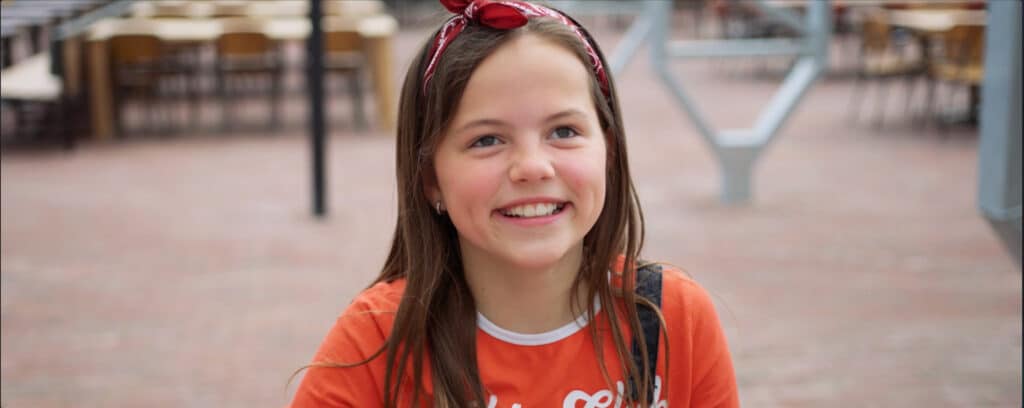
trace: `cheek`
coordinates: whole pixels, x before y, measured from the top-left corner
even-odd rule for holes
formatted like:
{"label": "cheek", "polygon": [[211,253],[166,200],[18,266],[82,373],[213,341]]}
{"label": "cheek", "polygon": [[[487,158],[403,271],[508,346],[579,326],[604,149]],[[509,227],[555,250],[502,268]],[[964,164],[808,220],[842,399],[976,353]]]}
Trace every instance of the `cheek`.
{"label": "cheek", "polygon": [[591,199],[590,205],[595,207],[599,210],[603,205],[606,189],[606,161],[604,149],[595,149],[587,153],[585,157],[578,157],[572,160],[564,160],[559,167],[559,173],[563,179],[574,192],[579,195],[581,199]]}
{"label": "cheek", "polygon": [[477,165],[463,165],[456,168],[448,168],[443,173],[439,172],[441,192],[450,211],[454,212],[453,216],[470,211],[490,211],[490,200],[500,184],[500,175],[493,167]]}

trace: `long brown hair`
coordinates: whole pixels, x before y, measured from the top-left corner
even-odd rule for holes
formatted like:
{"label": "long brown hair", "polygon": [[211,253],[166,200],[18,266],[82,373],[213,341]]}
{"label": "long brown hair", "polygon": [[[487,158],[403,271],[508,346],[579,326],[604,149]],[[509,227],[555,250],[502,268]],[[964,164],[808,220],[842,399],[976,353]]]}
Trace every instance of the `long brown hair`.
{"label": "long brown hair", "polygon": [[[398,216],[392,246],[381,273],[374,283],[406,279],[406,288],[398,308],[391,333],[382,348],[369,359],[385,355],[384,401],[387,407],[398,407],[404,382],[413,381],[410,405],[424,404],[424,358],[428,358],[435,407],[486,406],[476,356],[476,305],[463,273],[456,229],[447,217],[437,215],[425,192],[425,185],[435,177],[433,162],[434,152],[456,110],[472,73],[484,59],[515,36],[533,34],[571,51],[587,67],[590,63],[585,48],[569,28],[551,18],[532,18],[526,26],[511,30],[498,30],[471,24],[457,36],[443,54],[425,90],[422,77],[431,42],[424,44],[405,76],[399,111],[396,155],[398,199]],[[636,259],[643,242],[643,218],[629,171],[624,132],[615,91],[610,75],[607,98],[602,92],[593,71],[588,69],[592,96],[608,148],[605,202],[598,221],[583,239],[583,260],[570,292],[576,297],[582,284],[588,300],[597,298],[605,311],[620,370],[644,391],[651,382],[646,349],[635,305],[643,300],[634,295]],[[628,341],[618,320],[623,315],[641,350],[643,366],[637,366],[631,357]],[[605,380],[611,385],[597,324],[589,325]],[[621,288],[615,288],[608,279],[609,267],[621,254],[624,258]],[[584,312],[592,323],[597,313],[590,307]],[[596,44],[590,40],[603,62],[604,58]],[[625,310],[614,301],[620,297]],[[577,299],[571,299],[572,306],[581,304]]]}

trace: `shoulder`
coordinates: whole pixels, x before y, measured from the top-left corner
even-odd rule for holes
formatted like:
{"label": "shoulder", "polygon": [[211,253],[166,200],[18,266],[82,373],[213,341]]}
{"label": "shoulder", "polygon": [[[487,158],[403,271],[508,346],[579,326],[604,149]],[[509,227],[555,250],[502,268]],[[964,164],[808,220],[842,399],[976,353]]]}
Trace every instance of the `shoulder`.
{"label": "shoulder", "polygon": [[406,280],[402,278],[387,282],[379,282],[364,290],[357,295],[351,303],[349,309],[355,308],[362,309],[366,308],[379,309],[384,309],[393,311],[397,310],[399,304],[404,293],[406,285]]}
{"label": "shoulder", "polygon": [[379,357],[392,328],[395,314],[405,289],[405,280],[378,283],[360,292],[340,315],[318,350],[296,393],[292,407],[353,406],[382,406],[383,385],[382,380],[385,374],[385,359]]}
{"label": "shoulder", "polygon": [[[333,361],[345,354],[346,360],[355,357],[365,357],[374,353],[385,342],[391,331],[396,313],[405,289],[405,279],[400,279],[390,282],[379,282],[359,293],[341,314],[325,340],[318,357],[324,360]],[[352,351],[357,351],[356,355],[349,354]]]}
{"label": "shoulder", "polygon": [[706,289],[695,280],[686,272],[680,268],[671,265],[659,264],[661,268],[663,287],[663,298],[673,300],[680,300],[686,305],[693,307],[714,307],[711,298]]}
{"label": "shoulder", "polygon": [[373,322],[380,324],[386,323],[389,328],[397,311],[406,286],[406,279],[398,279],[390,282],[379,282],[359,293],[339,317],[339,323],[362,324]]}
{"label": "shoulder", "polygon": [[699,333],[701,329],[709,325],[719,326],[718,317],[715,305],[709,292],[686,272],[680,268],[671,265],[657,264],[661,266],[662,286],[662,300],[661,309],[669,326],[688,328],[691,335]]}

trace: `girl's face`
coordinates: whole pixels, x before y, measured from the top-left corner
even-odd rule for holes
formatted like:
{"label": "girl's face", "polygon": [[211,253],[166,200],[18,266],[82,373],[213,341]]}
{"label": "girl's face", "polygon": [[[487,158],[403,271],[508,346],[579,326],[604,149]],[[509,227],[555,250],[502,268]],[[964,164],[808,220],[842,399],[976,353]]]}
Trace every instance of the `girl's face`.
{"label": "girl's face", "polygon": [[445,132],[435,155],[436,183],[428,182],[427,193],[432,202],[441,201],[458,232],[463,258],[487,264],[523,268],[545,268],[566,260],[578,259],[585,234],[592,228],[601,213],[605,197],[606,163],[606,143],[591,97],[588,68],[570,51],[532,34],[525,34],[509,41],[484,60],[471,76],[450,126]]}

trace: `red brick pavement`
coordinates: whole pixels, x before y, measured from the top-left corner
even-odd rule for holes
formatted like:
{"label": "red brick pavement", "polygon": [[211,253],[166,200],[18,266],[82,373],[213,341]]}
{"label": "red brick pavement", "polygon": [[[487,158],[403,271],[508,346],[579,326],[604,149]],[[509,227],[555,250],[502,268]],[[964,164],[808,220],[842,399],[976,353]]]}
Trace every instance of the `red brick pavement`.
{"label": "red brick pavement", "polygon": [[[284,385],[292,371],[308,361],[338,312],[376,274],[386,252],[394,220],[393,139],[388,133],[335,131],[329,145],[330,218],[315,221],[310,215],[308,147],[301,126],[306,114],[297,94],[289,105],[290,130],[279,135],[214,133],[85,145],[71,154],[6,151],[3,157],[0,242],[2,295],[2,406],[7,407],[213,406],[220,407],[281,406],[289,400]],[[718,204],[718,166],[686,117],[654,79],[642,53],[619,78],[634,172],[648,222],[646,256],[684,266],[715,295],[734,355],[742,401],[750,407],[915,406],[1021,406],[1021,273],[976,211],[977,136],[974,130],[915,129],[895,109],[884,131],[845,121],[850,82],[830,79],[815,86],[758,164],[753,205],[729,207]],[[679,66],[678,73],[716,126],[749,126],[778,83],[749,75],[756,63],[695,62]],[[397,46],[402,69],[425,32],[400,33]],[[903,100],[895,91],[893,106]]]}

